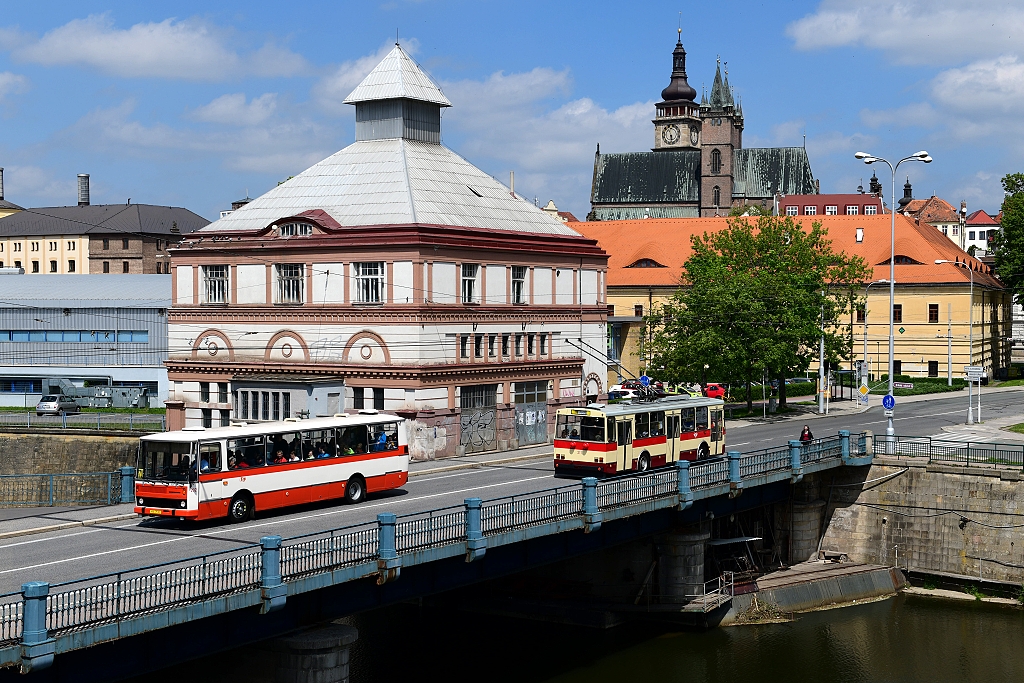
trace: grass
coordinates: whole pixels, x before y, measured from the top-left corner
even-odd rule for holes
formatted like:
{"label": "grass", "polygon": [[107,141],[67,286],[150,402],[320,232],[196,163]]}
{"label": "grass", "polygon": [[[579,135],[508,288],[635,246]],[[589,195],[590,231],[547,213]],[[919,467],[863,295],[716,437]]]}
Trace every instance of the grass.
{"label": "grass", "polygon": [[1024,379],[1014,379],[998,383],[998,387],[1015,387],[1024,386]]}
{"label": "grass", "polygon": [[937,588],[937,584],[932,580],[926,580],[922,583],[922,587],[926,590],[934,590]]}
{"label": "grass", "polygon": [[[946,378],[914,378],[899,376],[896,381],[911,383],[915,386],[911,389],[901,388],[894,388],[893,395],[898,396],[911,396],[935,393],[943,393],[963,390],[966,385],[963,379],[955,378],[952,386],[948,386]],[[887,392],[887,384],[883,383],[872,389],[871,394],[884,396]]]}
{"label": "grass", "polygon": [[963,588],[965,593],[972,595],[977,601],[981,601],[985,596],[984,592],[983,594],[978,587],[974,585],[969,585]]}
{"label": "grass", "polygon": [[1003,428],[1012,432],[1024,434],[1024,423],[1019,423]]}

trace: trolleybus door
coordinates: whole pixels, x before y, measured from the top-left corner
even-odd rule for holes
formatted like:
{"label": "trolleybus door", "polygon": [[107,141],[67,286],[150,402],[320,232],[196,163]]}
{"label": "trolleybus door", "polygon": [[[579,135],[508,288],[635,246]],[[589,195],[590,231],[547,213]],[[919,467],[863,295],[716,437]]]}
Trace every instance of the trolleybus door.
{"label": "trolleybus door", "polygon": [[679,414],[669,414],[667,417],[667,425],[668,457],[667,462],[674,462],[677,458],[678,441],[680,433],[680,418]]}
{"label": "trolleybus door", "polygon": [[621,469],[626,470],[632,468],[632,462],[633,450],[632,443],[633,439],[632,430],[633,425],[632,420],[626,419],[616,420],[618,452],[621,458],[622,465]]}
{"label": "trolleybus door", "polygon": [[723,411],[720,409],[710,409],[711,427],[711,432],[712,450],[716,455],[722,451],[723,444],[719,443],[724,440],[723,427]]}

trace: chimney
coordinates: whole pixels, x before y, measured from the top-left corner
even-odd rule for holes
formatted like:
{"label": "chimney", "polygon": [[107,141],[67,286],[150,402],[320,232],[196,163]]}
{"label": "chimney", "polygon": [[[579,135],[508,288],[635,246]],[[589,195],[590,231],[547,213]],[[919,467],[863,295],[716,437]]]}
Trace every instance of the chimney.
{"label": "chimney", "polygon": [[89,174],[78,174],[78,206],[86,206],[90,205],[90,197]]}
{"label": "chimney", "polygon": [[0,201],[4,201],[3,175],[3,171],[4,171],[3,167],[0,167]]}

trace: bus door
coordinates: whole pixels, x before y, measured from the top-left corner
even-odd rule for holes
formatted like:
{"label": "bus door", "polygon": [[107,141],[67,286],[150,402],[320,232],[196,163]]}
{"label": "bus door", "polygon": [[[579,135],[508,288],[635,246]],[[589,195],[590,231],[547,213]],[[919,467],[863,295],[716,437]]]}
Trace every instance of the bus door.
{"label": "bus door", "polygon": [[678,443],[680,432],[680,414],[667,414],[667,444],[668,442],[667,462],[672,462],[677,461]]}
{"label": "bus door", "polygon": [[617,435],[617,441],[619,456],[622,460],[622,470],[632,469],[633,449],[632,444],[633,438],[632,429],[633,425],[631,419],[621,419],[616,421]]}
{"label": "bus door", "polygon": [[[209,442],[199,444],[199,475],[222,471],[222,451],[220,442]],[[223,486],[221,480],[205,480],[200,476],[198,488],[198,502],[203,503],[218,499],[223,496]]]}
{"label": "bus door", "polygon": [[711,408],[710,412],[711,422],[711,432],[712,450],[716,455],[722,452],[724,445],[724,429],[723,410]]}

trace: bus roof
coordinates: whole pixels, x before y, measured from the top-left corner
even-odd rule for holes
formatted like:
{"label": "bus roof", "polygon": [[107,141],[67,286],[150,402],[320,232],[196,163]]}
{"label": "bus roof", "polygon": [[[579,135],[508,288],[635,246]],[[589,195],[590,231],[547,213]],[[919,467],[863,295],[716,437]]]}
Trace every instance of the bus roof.
{"label": "bus roof", "polygon": [[[691,397],[683,395],[666,397],[647,402],[627,402],[612,404],[591,404],[585,407],[591,410],[597,410],[610,417],[621,415],[669,410],[683,408],[709,406],[724,406],[724,401],[720,399],[703,397]],[[572,408],[564,408],[557,410],[558,414],[572,414]]]}
{"label": "bus roof", "polygon": [[284,433],[332,428],[340,426],[367,424],[376,424],[403,421],[401,417],[389,414],[365,414],[361,413],[303,419],[296,418],[285,421],[255,422],[236,422],[226,427],[213,427],[209,428],[193,427],[182,430],[157,433],[143,436],[141,440],[154,441],[185,441],[218,440],[224,438],[233,438],[248,435]]}

